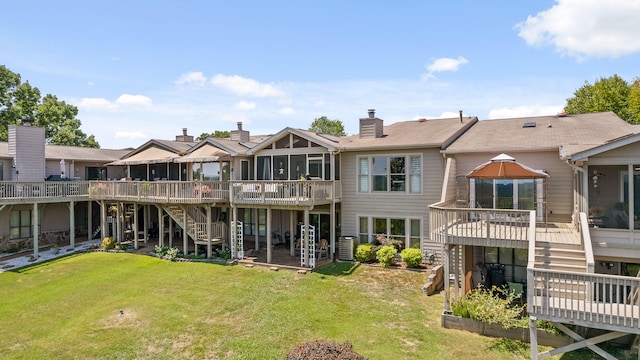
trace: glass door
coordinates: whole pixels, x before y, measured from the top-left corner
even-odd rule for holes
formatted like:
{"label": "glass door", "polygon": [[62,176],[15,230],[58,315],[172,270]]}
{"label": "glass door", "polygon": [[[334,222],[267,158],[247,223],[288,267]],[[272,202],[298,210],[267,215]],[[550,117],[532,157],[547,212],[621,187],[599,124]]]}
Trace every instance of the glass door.
{"label": "glass door", "polygon": [[308,174],[312,179],[319,180],[323,179],[323,157],[309,157],[308,160]]}

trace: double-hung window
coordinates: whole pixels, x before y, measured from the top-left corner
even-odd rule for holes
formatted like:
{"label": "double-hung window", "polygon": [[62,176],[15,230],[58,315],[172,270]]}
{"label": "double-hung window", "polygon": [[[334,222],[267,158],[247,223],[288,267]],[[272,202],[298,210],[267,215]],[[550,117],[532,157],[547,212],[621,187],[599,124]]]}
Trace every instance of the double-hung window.
{"label": "double-hung window", "polygon": [[422,174],[421,157],[418,155],[404,155],[402,156],[364,156],[358,158],[358,192],[364,193],[375,192],[392,192],[421,193]]}

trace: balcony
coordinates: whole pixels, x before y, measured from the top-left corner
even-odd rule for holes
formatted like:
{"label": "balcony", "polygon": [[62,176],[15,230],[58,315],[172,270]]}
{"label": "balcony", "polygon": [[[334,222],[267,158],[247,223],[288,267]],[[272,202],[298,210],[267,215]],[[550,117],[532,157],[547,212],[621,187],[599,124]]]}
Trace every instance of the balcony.
{"label": "balcony", "polygon": [[[306,181],[234,181],[231,186],[233,203],[237,205],[267,205],[287,207],[312,206],[330,204],[336,196],[339,182],[330,181],[326,181],[304,180]],[[334,193],[334,183],[336,190]]]}
{"label": "balcony", "polygon": [[73,200],[88,200],[88,193],[89,181],[74,181],[40,181],[36,182],[16,181],[6,181],[0,182],[0,204],[22,204],[38,202],[46,203],[51,202],[67,202]]}
{"label": "balcony", "polygon": [[166,203],[187,204],[210,203],[229,202],[229,183],[217,181],[190,182],[180,181],[156,181],[152,182],[136,181],[91,181],[88,190],[89,198],[93,200],[109,200],[154,203]]}
{"label": "balcony", "polygon": [[460,208],[452,207],[454,203],[442,203],[430,206],[431,239],[442,244],[482,246],[517,248],[528,248],[529,240],[535,240],[536,232],[535,211],[525,210],[515,210],[468,208]]}

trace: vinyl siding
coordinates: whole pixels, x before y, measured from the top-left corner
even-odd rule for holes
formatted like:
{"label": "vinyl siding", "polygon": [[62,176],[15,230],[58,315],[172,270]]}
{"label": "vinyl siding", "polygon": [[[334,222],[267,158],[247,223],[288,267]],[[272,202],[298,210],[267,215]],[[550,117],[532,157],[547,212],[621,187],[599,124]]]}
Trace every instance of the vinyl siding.
{"label": "vinyl siding", "polygon": [[[545,152],[534,152],[508,153],[520,163],[537,170],[543,170],[551,176],[547,180],[547,193],[546,197],[547,205],[547,211],[555,215],[560,215],[571,216],[573,207],[573,171],[569,166],[559,159],[557,151],[549,151]],[[474,153],[470,154],[459,154],[455,155],[457,162],[457,175],[465,176],[475,168],[480,165],[487,162],[492,158],[500,154],[490,153]]]}
{"label": "vinyl siding", "polygon": [[15,170],[13,180],[26,181],[40,181],[44,180],[45,174],[45,136],[44,128],[35,127],[10,125],[9,128],[9,152],[15,159]]}
{"label": "vinyl siding", "polygon": [[[423,250],[425,242],[429,240],[429,218],[428,205],[439,201],[441,193],[444,174],[444,162],[438,149],[417,149],[413,151],[394,151],[348,152],[342,154],[341,160],[343,197],[342,199],[341,230],[342,235],[358,235],[358,217],[364,216],[386,218],[419,218],[422,223],[422,234]],[[422,176],[421,180],[422,192],[417,194],[390,192],[386,193],[357,193],[358,181],[357,177],[358,167],[357,160],[359,156],[397,156],[400,155],[422,155]]]}

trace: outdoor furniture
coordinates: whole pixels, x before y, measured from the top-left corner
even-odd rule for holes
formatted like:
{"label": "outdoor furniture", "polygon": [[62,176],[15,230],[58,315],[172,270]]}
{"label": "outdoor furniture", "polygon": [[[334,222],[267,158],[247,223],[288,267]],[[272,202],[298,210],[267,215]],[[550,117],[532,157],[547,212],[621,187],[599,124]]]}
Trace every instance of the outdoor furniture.
{"label": "outdoor furniture", "polygon": [[322,259],[323,256],[322,256],[324,252],[325,258],[328,258],[329,248],[329,244],[328,240],[324,239],[322,239],[319,241],[319,245],[317,249],[318,254],[317,259]]}

